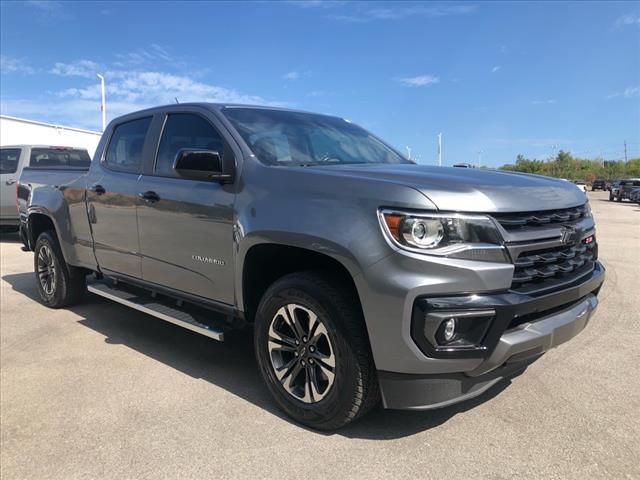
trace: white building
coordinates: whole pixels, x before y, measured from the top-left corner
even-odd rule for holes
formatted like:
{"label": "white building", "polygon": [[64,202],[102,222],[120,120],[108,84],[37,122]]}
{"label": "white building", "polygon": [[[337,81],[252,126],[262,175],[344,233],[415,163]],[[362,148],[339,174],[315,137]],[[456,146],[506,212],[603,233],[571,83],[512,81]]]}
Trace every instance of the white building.
{"label": "white building", "polygon": [[4,115],[0,115],[0,146],[13,145],[40,145],[63,146],[81,148],[85,148],[92,157],[95,152],[96,148],[102,133],[82,129],[17,118]]}

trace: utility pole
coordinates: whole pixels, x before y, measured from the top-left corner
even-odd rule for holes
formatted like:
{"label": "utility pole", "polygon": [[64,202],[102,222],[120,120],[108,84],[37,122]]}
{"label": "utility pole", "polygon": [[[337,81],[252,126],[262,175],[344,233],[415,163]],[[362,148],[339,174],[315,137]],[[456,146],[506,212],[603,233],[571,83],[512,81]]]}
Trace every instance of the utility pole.
{"label": "utility pole", "polygon": [[106,110],[105,87],[105,80],[103,76],[97,73],[97,77],[101,80],[101,104],[100,109],[101,107],[102,121],[102,131],[104,132],[106,128]]}
{"label": "utility pole", "polygon": [[438,136],[438,165],[441,166],[442,166],[442,133],[439,133]]}
{"label": "utility pole", "polygon": [[627,143],[625,139],[624,144],[624,148],[625,164],[628,160],[627,155]]}
{"label": "utility pole", "polygon": [[411,160],[411,150],[410,146],[406,146],[407,151],[408,153],[408,157],[407,155],[408,160]]}

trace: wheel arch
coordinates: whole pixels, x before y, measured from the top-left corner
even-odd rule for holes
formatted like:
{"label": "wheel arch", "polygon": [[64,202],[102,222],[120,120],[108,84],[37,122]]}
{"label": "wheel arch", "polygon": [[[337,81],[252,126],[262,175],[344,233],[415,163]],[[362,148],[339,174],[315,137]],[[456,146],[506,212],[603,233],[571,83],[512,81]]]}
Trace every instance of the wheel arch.
{"label": "wheel arch", "polygon": [[339,260],[328,254],[297,246],[272,242],[256,243],[248,248],[243,258],[240,279],[240,288],[238,294],[238,307],[244,311],[244,316],[247,321],[253,322],[256,311],[261,298],[270,285],[287,274],[305,271],[314,271],[323,273],[342,285],[350,296],[357,302],[357,307],[362,312],[360,298],[354,278],[353,265],[349,268]]}

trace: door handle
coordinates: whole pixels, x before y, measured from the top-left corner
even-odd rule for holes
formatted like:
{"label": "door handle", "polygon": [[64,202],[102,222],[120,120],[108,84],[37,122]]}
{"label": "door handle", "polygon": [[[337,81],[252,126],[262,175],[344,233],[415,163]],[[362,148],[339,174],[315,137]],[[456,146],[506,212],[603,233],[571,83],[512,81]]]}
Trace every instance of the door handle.
{"label": "door handle", "polygon": [[144,200],[148,202],[153,203],[159,201],[160,199],[159,195],[156,192],[152,191],[147,191],[139,194],[139,197]]}
{"label": "door handle", "polygon": [[4,183],[9,186],[15,184],[16,182],[16,180],[14,179],[9,179]]}
{"label": "door handle", "polygon": [[107,193],[106,192],[105,188],[101,185],[97,184],[90,186],[90,191],[96,193],[97,195],[101,195],[105,193]]}

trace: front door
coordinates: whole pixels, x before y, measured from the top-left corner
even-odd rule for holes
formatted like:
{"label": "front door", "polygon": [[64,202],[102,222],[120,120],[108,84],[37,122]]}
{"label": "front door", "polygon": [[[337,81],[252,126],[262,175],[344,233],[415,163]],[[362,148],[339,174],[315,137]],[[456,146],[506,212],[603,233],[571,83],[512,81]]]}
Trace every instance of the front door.
{"label": "front door", "polygon": [[234,291],[233,238],[232,234],[234,193],[232,185],[226,185],[213,181],[190,180],[179,177],[173,169],[173,162],[181,148],[199,148],[216,151],[224,158],[234,154],[210,119],[197,113],[170,113],[166,118],[158,148],[157,156],[148,174],[141,176],[140,187],[144,197],[138,208],[138,218],[143,280],[227,304],[234,304]]}
{"label": "front door", "polygon": [[91,170],[87,180],[87,198],[89,219],[91,224],[96,259],[101,269],[122,274],[136,278],[141,278],[141,263],[136,210],[140,200],[138,195],[140,191],[139,181],[142,170],[143,160],[147,150],[146,137],[153,117],[146,117],[127,121],[115,126],[103,157]]}

